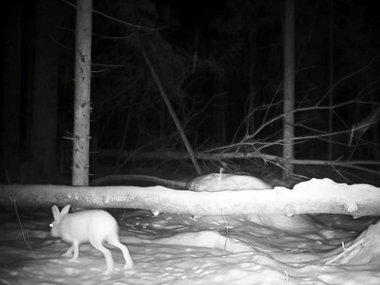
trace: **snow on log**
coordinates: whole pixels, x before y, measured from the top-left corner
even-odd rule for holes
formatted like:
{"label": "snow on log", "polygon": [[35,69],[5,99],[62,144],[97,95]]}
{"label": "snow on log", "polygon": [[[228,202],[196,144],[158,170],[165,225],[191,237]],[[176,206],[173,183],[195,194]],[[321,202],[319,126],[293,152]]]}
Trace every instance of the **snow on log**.
{"label": "snow on log", "polygon": [[38,185],[0,185],[0,206],[11,206],[16,202],[17,207],[28,206],[50,206],[54,204],[61,206],[69,203],[75,206],[87,208],[123,208],[146,209],[169,213],[179,213],[197,215],[228,215],[235,214],[239,215],[262,214],[285,214],[289,215],[311,213],[347,214],[356,217],[372,215],[380,215],[380,188],[366,184],[349,185],[342,183],[336,183],[329,179],[311,179],[310,181],[298,183],[292,190],[280,186],[270,190],[253,190],[210,192],[179,191],[159,186],[150,187],[116,186],[88,187],[84,186]]}

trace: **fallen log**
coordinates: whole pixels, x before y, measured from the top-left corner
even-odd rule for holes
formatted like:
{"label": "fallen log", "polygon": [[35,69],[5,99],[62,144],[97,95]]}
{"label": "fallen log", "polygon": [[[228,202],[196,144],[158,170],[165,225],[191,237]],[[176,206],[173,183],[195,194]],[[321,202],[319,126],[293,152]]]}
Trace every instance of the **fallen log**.
{"label": "fallen log", "polygon": [[91,208],[122,208],[145,209],[169,213],[177,213],[197,215],[221,215],[284,214],[288,215],[326,213],[351,215],[355,217],[380,215],[380,188],[366,184],[348,185],[344,183],[336,183],[329,179],[312,179],[312,180],[296,184],[292,190],[280,186],[270,190],[253,190],[210,192],[179,191],[160,186],[147,187],[119,186],[86,187],[82,186],[44,185],[0,185],[0,206],[12,206],[15,202],[17,207],[30,206],[41,207],[55,204],[61,206],[71,203],[74,207]]}

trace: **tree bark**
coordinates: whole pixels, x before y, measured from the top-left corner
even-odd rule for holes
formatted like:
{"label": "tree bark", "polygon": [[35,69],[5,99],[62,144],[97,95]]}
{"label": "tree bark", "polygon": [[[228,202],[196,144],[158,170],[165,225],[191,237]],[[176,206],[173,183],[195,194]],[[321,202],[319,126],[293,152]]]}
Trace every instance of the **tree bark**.
{"label": "tree bark", "polygon": [[[283,156],[285,160],[294,158],[294,140],[293,142],[294,134],[294,85],[295,85],[294,80],[295,60],[294,56],[295,52],[294,39],[294,0],[285,0],[285,9],[284,32],[284,111],[284,126],[283,135],[284,139],[283,152]],[[283,175],[285,179],[293,173],[293,165],[287,161],[284,165],[284,170]]]}
{"label": "tree bark", "polygon": [[[7,9],[7,13],[4,13],[4,17],[3,36],[4,36],[3,47],[4,54],[3,55],[3,95],[1,107],[2,111],[1,126],[1,157],[0,159],[1,169],[5,170],[12,176],[13,172],[20,161],[20,134],[21,116],[20,112],[21,90],[21,80],[22,76],[20,68],[22,61],[21,62],[22,39],[21,35],[22,31],[22,24],[20,11],[22,6],[22,0],[16,0],[11,2]],[[0,176],[5,175],[2,172]]]}
{"label": "tree bark", "polygon": [[350,185],[336,183],[328,179],[314,179],[297,184],[292,191],[284,187],[277,187],[272,190],[256,190],[208,192],[177,191],[160,186],[148,187],[113,186],[109,187],[81,187],[50,185],[0,185],[0,206],[13,206],[14,202],[18,207],[29,206],[33,207],[57,205],[62,206],[69,203],[74,206],[94,208],[127,208],[156,210],[160,212],[189,214],[194,215],[223,215],[282,214],[286,215],[327,213],[332,214],[344,214],[356,217],[365,216],[380,215],[380,188],[365,184]]}
{"label": "tree bark", "polygon": [[57,120],[58,98],[58,50],[56,44],[52,39],[57,35],[59,13],[57,3],[52,1],[45,0],[39,2],[36,6],[36,33],[35,48],[34,83],[30,148],[31,158],[31,164],[27,167],[34,168],[33,175],[39,177],[31,177],[35,179],[45,179],[42,177],[52,177],[56,176],[57,160],[56,162]]}
{"label": "tree bark", "polygon": [[[256,97],[258,96],[257,87],[257,81],[258,83],[256,72],[256,66],[258,66],[257,61],[256,55],[257,37],[257,29],[256,24],[257,18],[256,14],[254,12],[252,22],[249,29],[249,41],[248,39],[249,45],[249,98],[250,106],[249,110],[250,112],[256,108],[259,101]],[[251,113],[249,119],[249,129],[250,133],[254,133],[256,129],[257,124],[254,113]]]}
{"label": "tree bark", "polygon": [[74,123],[73,150],[72,184],[77,186],[82,185],[88,185],[89,180],[88,176],[89,172],[89,162],[90,118],[91,69],[91,54],[92,32],[92,0],[77,0],[76,28],[76,41],[75,64],[75,88]]}
{"label": "tree bark", "polygon": [[[329,89],[329,106],[333,106],[334,102],[333,97],[333,93],[334,71],[334,0],[330,0],[330,4],[329,27]],[[333,136],[329,136],[328,145],[328,160],[332,161],[333,153]],[[333,109],[330,109],[328,115],[329,113],[328,122],[328,132],[331,133],[333,132]]]}

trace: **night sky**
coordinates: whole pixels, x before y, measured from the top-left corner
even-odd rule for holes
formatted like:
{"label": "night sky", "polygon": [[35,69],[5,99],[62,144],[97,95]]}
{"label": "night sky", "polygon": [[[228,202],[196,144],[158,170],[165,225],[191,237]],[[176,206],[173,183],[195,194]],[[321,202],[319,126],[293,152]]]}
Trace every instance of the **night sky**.
{"label": "night sky", "polygon": [[[103,150],[119,150],[145,152],[186,151],[184,146],[142,55],[143,48],[149,57],[194,149],[204,151],[237,143],[241,145],[224,148],[224,151],[258,152],[281,156],[282,119],[265,124],[282,114],[283,78],[283,34],[284,2],[279,0],[193,1],[152,1],[94,0],[92,62],[92,110],[91,139],[92,154],[93,172],[102,164],[115,165],[116,157],[107,158],[100,155]],[[348,160],[379,160],[380,76],[380,1],[308,0],[297,0],[295,6],[296,109],[296,137],[305,138],[297,141],[295,156],[300,159],[328,159],[328,150],[329,108],[332,102],[333,159]],[[3,92],[1,126],[1,141],[2,180],[8,176],[17,181],[55,182],[70,171],[71,141],[66,138],[72,135],[74,88],[75,9],[72,1],[16,0],[4,5],[3,34]]]}

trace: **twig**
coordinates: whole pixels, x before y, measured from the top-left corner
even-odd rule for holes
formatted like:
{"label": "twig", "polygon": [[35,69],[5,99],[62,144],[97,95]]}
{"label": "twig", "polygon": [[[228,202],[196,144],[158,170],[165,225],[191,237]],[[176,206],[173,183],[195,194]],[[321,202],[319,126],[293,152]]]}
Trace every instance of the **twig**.
{"label": "twig", "polygon": [[[116,18],[109,15],[103,13],[95,9],[92,9],[92,12],[100,15],[119,23],[121,23],[129,27],[149,31],[157,31],[161,29],[163,28],[156,28],[148,27],[130,23]],[[68,1],[64,0],[60,0],[70,6],[74,7],[75,9],[77,6],[77,5]]]}
{"label": "twig", "polygon": [[329,265],[333,263],[344,256],[347,255],[354,250],[357,246],[361,245],[364,241],[364,238],[353,244],[348,248],[345,247],[345,246],[343,241],[342,244],[343,252],[342,252],[336,256],[327,261],[326,262],[326,263],[324,264]]}
{"label": "twig", "polygon": [[225,215],[223,211],[223,209],[221,209],[222,216],[225,224],[226,232],[226,237],[224,246],[224,250],[226,250],[227,246],[227,242],[229,237],[229,227],[228,222]]}
{"label": "twig", "polygon": [[8,182],[9,195],[13,203],[17,219],[19,224],[23,239],[24,242],[31,251],[32,249],[32,248],[29,243],[28,243],[26,239],[25,234],[21,221],[18,211],[16,201],[14,197],[14,196],[10,182],[9,176],[7,172],[6,171],[6,175]]}

